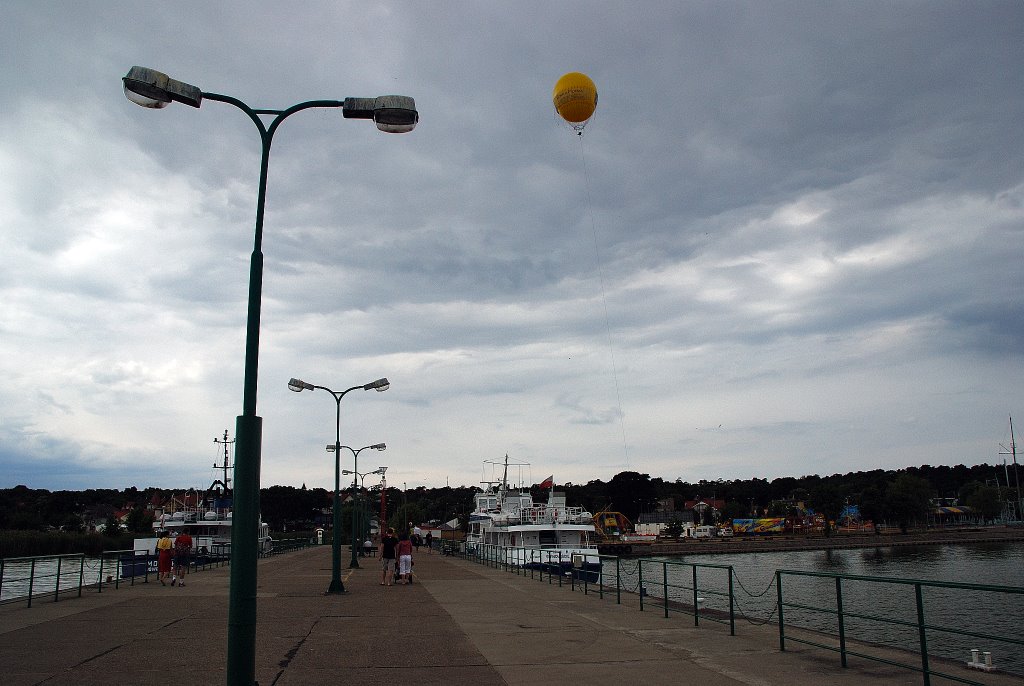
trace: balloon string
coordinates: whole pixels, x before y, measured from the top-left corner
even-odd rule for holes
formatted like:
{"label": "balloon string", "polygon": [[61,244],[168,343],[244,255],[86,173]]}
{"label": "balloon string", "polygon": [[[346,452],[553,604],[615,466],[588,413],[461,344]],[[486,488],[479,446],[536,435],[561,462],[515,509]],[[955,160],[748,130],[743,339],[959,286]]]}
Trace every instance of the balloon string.
{"label": "balloon string", "polygon": [[630,469],[630,464],[625,424],[615,354],[612,340],[603,266],[601,258],[594,215],[589,174],[586,163],[582,138],[582,128],[578,132],[580,145],[579,150],[581,162],[584,174],[588,210],[590,215],[596,265],[601,289],[607,343],[611,360],[616,399],[619,415],[625,465],[626,469]]}

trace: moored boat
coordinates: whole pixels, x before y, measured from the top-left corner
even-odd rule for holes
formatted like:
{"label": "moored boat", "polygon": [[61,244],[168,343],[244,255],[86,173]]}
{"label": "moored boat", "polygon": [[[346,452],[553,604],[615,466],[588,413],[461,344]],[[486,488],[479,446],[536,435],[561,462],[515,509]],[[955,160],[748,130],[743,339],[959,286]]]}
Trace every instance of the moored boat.
{"label": "moored boat", "polygon": [[485,487],[474,496],[474,508],[469,518],[469,528],[466,538],[467,552],[515,566],[575,576],[580,579],[596,580],[601,572],[597,546],[590,540],[595,530],[592,514],[582,507],[567,506],[565,493],[556,491],[552,476],[539,485],[547,493],[547,502],[535,502],[529,489],[510,487],[508,481],[509,458],[506,454],[502,463],[489,463],[502,467],[500,480],[482,482]]}
{"label": "moored boat", "polygon": [[[229,439],[226,429],[222,439],[214,439],[215,443],[223,444],[223,465],[214,464],[214,468],[223,472],[222,478],[215,480],[203,494],[195,491],[169,499],[170,512],[165,511],[153,521],[153,537],[134,539],[134,550],[155,553],[156,543],[165,530],[173,539],[183,532],[191,535],[193,556],[198,560],[229,558],[230,554],[232,533],[232,494],[229,474],[231,469],[229,447],[234,441]],[[258,536],[260,553],[268,553],[272,550],[273,544],[268,525],[260,519]]]}

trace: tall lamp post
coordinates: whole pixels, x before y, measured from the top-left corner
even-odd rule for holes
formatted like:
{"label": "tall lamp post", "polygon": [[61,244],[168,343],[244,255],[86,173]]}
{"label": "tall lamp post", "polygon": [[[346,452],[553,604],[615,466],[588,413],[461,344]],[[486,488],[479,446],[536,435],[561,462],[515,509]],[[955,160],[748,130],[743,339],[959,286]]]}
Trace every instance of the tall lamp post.
{"label": "tall lamp post", "polygon": [[349,392],[357,389],[368,390],[386,391],[390,385],[386,377],[366,384],[352,387],[340,392],[334,391],[326,387],[310,384],[293,377],[288,383],[288,388],[296,393],[305,390],[325,390],[333,396],[336,402],[337,411],[336,418],[336,441],[333,447],[335,454],[335,484],[333,500],[332,567],[332,578],[326,594],[338,594],[346,592],[340,574],[341,565],[340,539],[341,523],[340,490],[340,453],[342,446],[340,442],[340,406],[342,398]]}
{"label": "tall lamp post", "polygon": [[[358,477],[373,473],[379,473],[379,470],[362,474],[357,471],[358,467],[358,454],[364,449],[386,450],[386,445],[382,443],[372,445],[363,447],[357,450],[347,446],[340,446],[340,448],[346,448],[353,454],[354,460],[354,470],[342,470],[344,475],[354,474],[353,483],[354,496],[359,484]],[[350,568],[359,568],[356,545],[357,525],[354,508],[353,511],[351,532],[351,557]]]}
{"label": "tall lamp post", "polygon": [[[419,119],[413,98],[406,96],[382,96],[375,98],[347,98],[343,100],[316,100],[299,103],[283,110],[253,109],[239,99],[225,95],[203,92],[199,87],[169,78],[165,73],[134,65],[122,80],[126,97],[134,103],[147,108],[160,109],[174,101],[199,108],[204,98],[229,104],[243,111],[258,128],[262,145],[261,166],[257,200],[254,247],[251,255],[246,336],[243,399],[243,413],[236,419],[236,458],[233,509],[232,560],[230,571],[227,668],[226,679],[230,686],[255,683],[256,601],[259,516],[259,476],[261,457],[262,418],[256,415],[259,336],[263,266],[262,237],[269,154],[273,137],[279,125],[290,115],[309,108],[342,108],[343,118],[372,119],[379,130],[389,133],[404,133],[412,131]],[[273,116],[268,127],[260,115]]]}
{"label": "tall lamp post", "polygon": [[[363,523],[364,515],[364,508],[362,504],[362,493],[365,489],[365,477],[369,475],[383,474],[384,467],[370,472],[361,473],[353,470],[342,470],[342,475],[354,475],[353,482],[354,495],[352,525],[352,560],[349,568],[359,568],[356,552],[356,546],[361,540],[361,534],[357,535]],[[382,450],[386,449],[385,444],[379,444],[379,449],[375,446],[367,446],[355,451],[346,445],[341,448],[348,448],[356,456],[362,449],[371,448]],[[358,508],[359,520],[357,524],[356,511],[357,504]]]}

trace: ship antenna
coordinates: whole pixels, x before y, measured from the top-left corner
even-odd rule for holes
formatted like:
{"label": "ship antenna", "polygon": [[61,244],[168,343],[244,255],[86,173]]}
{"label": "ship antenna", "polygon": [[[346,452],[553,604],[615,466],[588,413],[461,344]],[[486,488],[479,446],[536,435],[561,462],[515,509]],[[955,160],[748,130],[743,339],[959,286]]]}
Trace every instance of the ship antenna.
{"label": "ship antenna", "polygon": [[228,474],[231,467],[229,457],[229,445],[235,442],[235,439],[229,440],[229,434],[227,429],[224,430],[223,439],[214,438],[214,443],[223,444],[224,450],[223,465],[213,464],[214,469],[223,469],[223,482],[226,496],[230,493],[229,478]]}
{"label": "ship antenna", "polygon": [[[1005,455],[1011,455],[1013,461],[1015,482],[1016,486],[1017,501],[1015,509],[1015,514],[1018,520],[1021,518],[1024,507],[1024,501],[1021,497],[1020,481],[1018,474],[1017,451],[1014,436],[1012,420],[1012,415],[1009,419],[1010,433],[1010,445],[1008,450],[1006,446],[999,445],[1004,449],[998,454]],[[1009,490],[1009,480],[1007,476],[1008,488]]]}

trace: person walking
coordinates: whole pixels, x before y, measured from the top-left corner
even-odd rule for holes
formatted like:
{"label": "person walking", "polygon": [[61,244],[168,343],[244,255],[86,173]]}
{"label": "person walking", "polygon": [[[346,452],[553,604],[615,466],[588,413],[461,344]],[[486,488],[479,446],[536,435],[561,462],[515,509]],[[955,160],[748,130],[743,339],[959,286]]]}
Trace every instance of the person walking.
{"label": "person walking", "polygon": [[396,550],[399,562],[399,572],[402,584],[412,584],[412,561],[413,545],[408,533],[403,533],[397,545]]}
{"label": "person walking", "polygon": [[393,528],[389,528],[381,540],[380,547],[380,554],[382,565],[382,570],[381,585],[391,586],[394,577],[396,558],[396,549],[398,542]]}
{"label": "person walking", "polygon": [[167,530],[163,530],[156,545],[158,557],[158,579],[163,586],[166,586],[165,578],[171,573],[172,567],[172,555],[173,545]]}
{"label": "person walking", "polygon": [[425,541],[428,552],[428,554],[432,554],[432,545],[433,539],[431,530],[426,533]]}
{"label": "person walking", "polygon": [[181,586],[185,586],[185,577],[189,571],[193,542],[192,538],[187,532],[183,531],[174,539],[174,559],[176,575],[172,577],[171,585],[174,586],[176,582]]}

